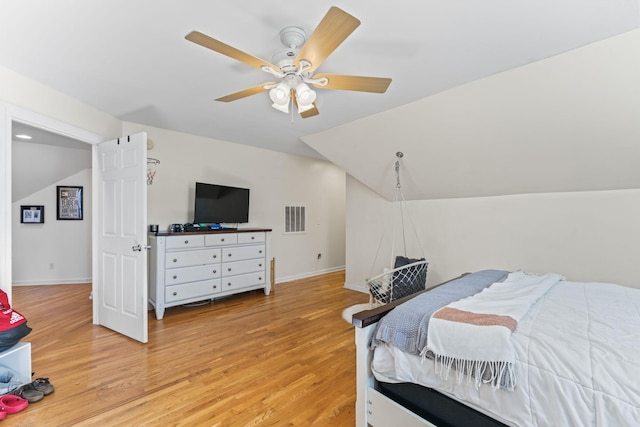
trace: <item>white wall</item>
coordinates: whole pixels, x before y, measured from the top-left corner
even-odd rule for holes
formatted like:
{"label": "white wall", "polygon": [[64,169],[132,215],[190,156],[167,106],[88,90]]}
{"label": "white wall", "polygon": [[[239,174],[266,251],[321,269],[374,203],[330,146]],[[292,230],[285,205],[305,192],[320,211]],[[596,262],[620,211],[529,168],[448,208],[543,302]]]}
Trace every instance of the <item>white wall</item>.
{"label": "white wall", "polygon": [[48,130],[58,131],[63,127],[63,134],[85,141],[97,142],[96,135],[100,135],[107,139],[121,135],[121,123],[116,118],[63,94],[0,66],[0,129],[0,172],[2,176],[0,183],[0,287],[11,297],[13,245],[12,239],[13,209],[11,197],[12,141],[10,130],[12,120],[18,119],[27,123],[42,125]]}
{"label": "white wall", "polygon": [[[160,229],[166,231],[171,223],[193,222],[194,195],[195,181],[201,182],[250,188],[250,222],[240,227],[260,227],[272,229],[272,254],[276,259],[276,278],[278,282],[343,268],[345,261],[345,172],[328,162],[302,157],[130,123],[124,123],[124,134],[132,134],[144,131],[153,142],[153,147],[147,155],[160,160],[152,185],[148,186],[148,224],[158,224]],[[306,206],[307,218],[307,232],[303,234],[285,235],[283,231],[284,219],[284,208],[285,204],[301,204]],[[321,259],[316,258],[320,252]]]}
{"label": "white wall", "polygon": [[[13,254],[12,265],[14,285],[61,284],[91,282],[92,231],[91,188],[91,169],[89,168],[68,177],[13,203],[12,208]],[[84,200],[83,207],[84,211],[83,220],[56,220],[56,203],[57,185],[83,186]],[[45,205],[45,224],[20,224],[20,205]]]}
{"label": "white wall", "polygon": [[44,143],[34,143],[22,141],[14,141],[12,145],[12,202],[29,195],[56,181],[60,180],[83,170],[91,167],[91,144],[80,143],[84,148],[73,148]]}
{"label": "white wall", "polygon": [[[536,273],[557,272],[571,280],[615,283],[640,288],[640,225],[640,190],[536,194],[477,198],[432,200],[407,202],[406,207],[415,223],[420,242],[429,261],[428,285],[433,285],[466,272],[489,268],[512,270],[520,269]],[[380,232],[398,219],[390,214],[392,204],[349,176],[347,187],[347,274],[346,281],[349,286],[362,287],[370,273],[375,247],[380,241]],[[387,245],[381,252],[389,254],[391,249]]]}
{"label": "white wall", "polygon": [[[345,243],[344,239],[345,215],[345,173],[330,163],[178,133],[122,122],[109,115],[7,69],[0,67],[0,140],[0,171],[11,174],[11,138],[9,127],[13,116],[26,116],[21,111],[28,111],[85,130],[92,135],[101,135],[105,140],[146,130],[156,146],[148,155],[162,160],[154,185],[148,187],[149,205],[148,221],[165,227],[174,222],[186,222],[192,220],[192,194],[189,189],[197,179],[207,182],[217,182],[250,187],[252,191],[251,226],[272,228],[273,255],[276,259],[276,278],[281,281],[333,270],[344,267]],[[11,294],[13,243],[11,239],[14,211],[11,199],[11,181],[10,177],[0,183],[0,288]],[[284,236],[282,232],[283,206],[287,203],[303,203],[307,205],[308,219],[308,230],[306,234]],[[319,261],[317,253],[323,254]]]}
{"label": "white wall", "polygon": [[[91,234],[92,230],[91,211],[91,150],[89,145],[83,149],[16,141],[12,147],[12,232],[13,237],[12,254],[13,285],[76,283],[86,283],[91,281]],[[84,200],[84,213],[82,221],[56,221],[56,185],[83,186]],[[20,219],[20,205],[45,205],[45,224],[21,224]]]}
{"label": "white wall", "polygon": [[42,84],[29,79],[11,70],[0,66],[0,100],[10,104],[69,124],[96,134],[104,136],[105,140],[121,136],[121,121],[116,118],[78,100],[54,90]]}
{"label": "white wall", "polygon": [[313,148],[354,177],[390,200],[393,192],[395,152],[404,152],[403,186],[406,198],[414,200],[559,192],[612,190],[640,188],[640,170],[637,165],[640,154],[640,78],[640,33],[639,29],[540,61],[463,85],[405,105],[302,138]]}

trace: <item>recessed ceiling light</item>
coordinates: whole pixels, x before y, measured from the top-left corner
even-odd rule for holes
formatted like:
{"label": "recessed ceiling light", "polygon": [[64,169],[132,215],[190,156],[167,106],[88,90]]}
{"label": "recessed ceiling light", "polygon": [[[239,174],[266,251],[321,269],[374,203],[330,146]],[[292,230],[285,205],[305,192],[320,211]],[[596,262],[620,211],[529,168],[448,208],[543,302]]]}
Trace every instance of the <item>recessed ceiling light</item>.
{"label": "recessed ceiling light", "polygon": [[28,140],[32,139],[33,138],[29,135],[23,134],[18,134],[17,133],[16,138]]}

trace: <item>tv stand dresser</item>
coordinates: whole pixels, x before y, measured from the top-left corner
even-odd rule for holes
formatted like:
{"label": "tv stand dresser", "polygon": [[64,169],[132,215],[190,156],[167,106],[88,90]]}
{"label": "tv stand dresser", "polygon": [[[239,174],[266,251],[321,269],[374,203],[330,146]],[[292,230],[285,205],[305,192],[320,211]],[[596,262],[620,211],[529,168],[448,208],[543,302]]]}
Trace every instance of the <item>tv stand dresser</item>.
{"label": "tv stand dresser", "polygon": [[265,296],[271,292],[270,275],[270,229],[220,229],[207,231],[187,232],[167,232],[149,233],[148,238],[150,247],[149,260],[149,302],[155,308],[156,318],[162,320],[166,308],[230,295],[251,290],[264,289]]}

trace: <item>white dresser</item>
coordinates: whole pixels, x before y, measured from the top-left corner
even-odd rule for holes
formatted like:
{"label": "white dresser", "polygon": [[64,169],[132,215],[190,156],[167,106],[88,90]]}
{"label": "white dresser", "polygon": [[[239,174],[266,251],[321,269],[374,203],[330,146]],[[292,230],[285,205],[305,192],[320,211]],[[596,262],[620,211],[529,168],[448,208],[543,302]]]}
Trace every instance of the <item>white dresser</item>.
{"label": "white dresser", "polygon": [[229,230],[224,229],[215,231],[149,234],[148,240],[151,247],[149,255],[149,302],[155,309],[157,320],[163,319],[165,308],[209,299],[213,299],[241,292],[258,289],[264,289],[264,294],[269,295],[271,289],[270,278],[270,229],[251,229]]}

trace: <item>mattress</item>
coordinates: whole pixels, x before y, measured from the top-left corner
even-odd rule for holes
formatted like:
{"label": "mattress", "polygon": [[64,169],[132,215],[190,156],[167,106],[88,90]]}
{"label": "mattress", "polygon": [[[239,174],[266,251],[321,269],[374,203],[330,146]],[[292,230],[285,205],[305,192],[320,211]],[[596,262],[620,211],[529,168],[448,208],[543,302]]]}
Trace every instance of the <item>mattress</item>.
{"label": "mattress", "polygon": [[411,382],[435,389],[459,401],[508,425],[519,426],[635,426],[640,418],[640,366],[638,356],[640,352],[640,290],[610,284],[561,281],[538,300],[521,320],[512,338],[516,352],[515,374],[518,382],[513,392],[488,386],[476,387],[473,381],[461,380],[454,374],[446,376],[437,374],[433,360],[404,352],[389,344],[379,344],[375,350],[371,369],[379,382]]}

